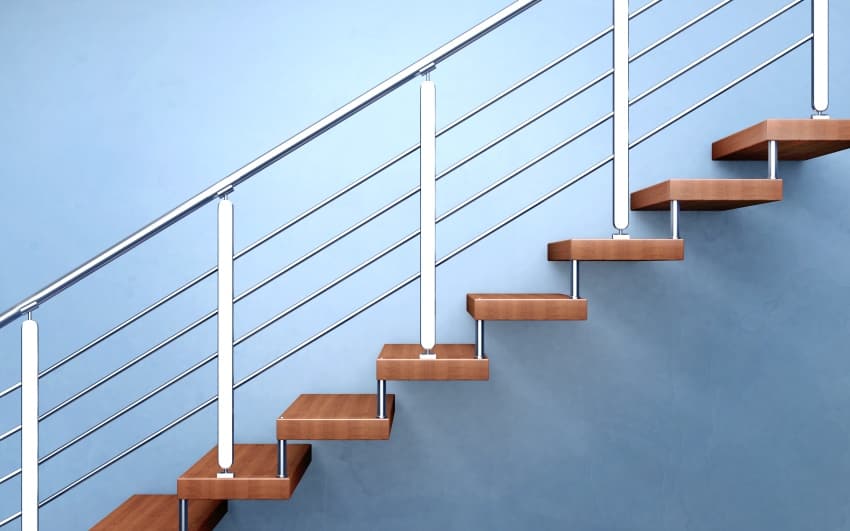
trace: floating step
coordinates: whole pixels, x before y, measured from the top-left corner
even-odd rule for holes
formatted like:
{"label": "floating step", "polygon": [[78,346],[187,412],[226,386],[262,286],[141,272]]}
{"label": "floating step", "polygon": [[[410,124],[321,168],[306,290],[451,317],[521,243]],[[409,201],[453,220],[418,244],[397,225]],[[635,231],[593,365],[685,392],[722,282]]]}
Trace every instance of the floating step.
{"label": "floating step", "polygon": [[[104,519],[93,527],[90,531],[178,531],[178,495],[135,495],[130,498]],[[227,512],[227,502],[220,500],[199,500],[191,503],[189,525],[189,531],[212,531]]]}
{"label": "floating step", "polygon": [[553,261],[578,260],[583,261],[647,261],[684,260],[684,240],[678,239],[572,239],[548,244],[548,260]]}
{"label": "floating step", "polygon": [[631,194],[631,209],[636,210],[669,210],[671,201],[679,200],[681,210],[726,210],[783,200],[783,185],[781,180],[773,179],[677,179],[662,182]]}
{"label": "floating step", "polygon": [[514,321],[525,320],[587,320],[587,299],[574,299],[564,294],[467,294],[467,311],[475,320],[510,320]]}
{"label": "floating step", "polygon": [[806,160],[850,148],[850,120],[770,119],[750,127],[713,143],[712,154],[714,160],[767,160],[769,140],[778,140],[779,158],[785,160]]}
{"label": "floating step", "polygon": [[[198,500],[283,500],[290,499],[311,461],[311,444],[289,444],[287,450],[287,478],[278,478],[277,473],[277,444],[239,444],[234,446],[233,478],[223,479],[215,477],[220,470],[217,458],[217,447],[209,452],[179,478],[177,482],[177,495],[179,499]],[[199,504],[192,502],[189,509],[190,517],[197,512],[196,508]]]}
{"label": "floating step", "polygon": [[394,416],[395,395],[387,395],[386,411],[388,419],[377,419],[377,398],[375,394],[305,394],[298,397],[277,421],[277,439],[282,440],[384,440],[389,438]]}
{"label": "floating step", "polygon": [[437,344],[434,349],[437,359],[419,359],[423,349],[419,344],[388,344],[383,347],[376,364],[376,376],[378,380],[413,380],[426,381],[489,380],[489,358],[477,359],[475,345],[471,344]]}

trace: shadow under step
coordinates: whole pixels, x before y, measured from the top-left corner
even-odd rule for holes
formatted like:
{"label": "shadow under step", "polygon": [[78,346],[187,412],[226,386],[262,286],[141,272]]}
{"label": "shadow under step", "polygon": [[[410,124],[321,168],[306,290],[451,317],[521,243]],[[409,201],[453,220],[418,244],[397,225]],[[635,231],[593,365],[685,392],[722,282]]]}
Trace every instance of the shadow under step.
{"label": "shadow under step", "polygon": [[389,439],[394,416],[395,404],[395,395],[387,394],[386,407],[387,418],[377,418],[377,396],[373,394],[302,394],[293,403],[277,420],[277,440],[384,440]]}
{"label": "shadow under step", "polygon": [[726,210],[779,201],[783,199],[783,182],[777,179],[677,179],[665,181],[632,193],[631,198],[631,210],[670,210],[670,201],[677,200],[681,210]]}
{"label": "shadow under step", "polygon": [[[177,480],[177,495],[178,499],[197,500],[285,500],[290,499],[311,461],[311,444],[296,444],[288,445],[287,458],[287,478],[278,478],[277,473],[277,444],[236,444],[234,448],[233,478],[225,479],[216,477],[219,470],[216,447],[211,450]],[[192,502],[189,509],[190,519],[196,513],[201,504]],[[171,510],[171,516],[175,516],[175,512]]]}
{"label": "shadow under step", "polygon": [[[134,495],[92,528],[91,531],[178,531],[178,495]],[[199,500],[193,503],[190,512],[189,531],[212,531],[227,512],[227,502],[220,500]]]}
{"label": "shadow under step", "polygon": [[485,357],[481,359],[477,359],[475,344],[438,344],[433,348],[437,359],[419,359],[423,349],[419,344],[387,344],[383,348],[376,362],[376,376],[377,380],[434,381],[480,381],[489,379],[489,359]]}
{"label": "shadow under step", "polygon": [[806,160],[850,148],[850,120],[822,119],[770,119],[733,134],[712,144],[712,160],[768,160],[768,142],[773,140],[778,142],[778,155],[780,160]]}
{"label": "shadow under step", "polygon": [[548,260],[553,261],[651,261],[684,260],[684,240],[680,239],[572,239],[548,244]]}
{"label": "shadow under step", "polygon": [[564,294],[467,294],[467,311],[476,320],[486,321],[491,320],[526,321],[573,320],[587,320],[587,300],[580,298],[574,299]]}

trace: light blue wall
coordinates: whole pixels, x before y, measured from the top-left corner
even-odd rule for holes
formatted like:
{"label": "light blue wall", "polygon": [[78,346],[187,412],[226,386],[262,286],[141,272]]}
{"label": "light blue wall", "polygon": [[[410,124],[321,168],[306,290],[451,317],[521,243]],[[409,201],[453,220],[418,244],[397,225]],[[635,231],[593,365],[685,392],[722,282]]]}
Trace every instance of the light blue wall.
{"label": "light blue wall", "polygon": [[[850,516],[850,360],[847,355],[850,285],[844,267],[850,246],[850,155],[840,154],[811,162],[783,164],[785,202],[727,213],[685,213],[686,260],[682,263],[586,264],[582,292],[590,301],[587,323],[493,323],[487,331],[492,377],[487,383],[392,383],[400,401],[390,442],[316,442],[310,469],[291,502],[233,503],[221,529],[316,529],[846,530]],[[502,7],[506,0],[402,2],[320,0],[312,2],[140,2],[11,0],[0,5],[0,155],[3,161],[1,306],[18,300]],[[610,235],[610,169],[609,165],[439,268],[438,336],[442,342],[472,341],[472,320],[464,313],[465,292],[565,291],[569,280],[566,266],[544,260],[548,240]],[[417,86],[413,82],[233,193],[239,249],[417,141]],[[207,208],[39,309],[43,369],[214,263],[214,208]],[[417,342],[417,288],[415,282],[236,392],[238,442],[274,442],[274,418],[301,392],[373,392],[374,360],[384,342]],[[764,164],[711,162],[710,142],[765,118],[809,116],[809,45],[801,48],[632,151],[632,189],[668,178],[762,176]],[[610,24],[608,2],[547,0],[447,62],[435,72],[441,126]],[[207,409],[42,509],[43,529],[85,530],[134,492],[173,492],[176,477],[215,443],[214,409]],[[418,258],[415,240],[237,348],[237,378],[243,377],[414,273]],[[809,1],[633,108],[633,139],[809,33]],[[417,228],[415,198],[237,306],[238,336]],[[609,123],[439,225],[439,255],[444,255],[611,153]],[[44,454],[214,351],[214,322],[209,322],[41,424]],[[44,498],[214,394],[214,366],[206,367],[42,467]],[[417,159],[412,157],[237,264],[239,293],[417,184]],[[439,210],[445,211],[610,110],[609,81],[439,183]],[[43,411],[213,309],[215,284],[208,282],[42,381]],[[439,141],[439,168],[447,166],[608,68],[611,42],[607,38]],[[738,0],[632,66],[633,96],[785,4],[780,0]],[[832,5],[832,116],[850,117],[849,35],[850,4],[834,1]],[[667,1],[632,23],[632,49],[637,51],[714,4],[711,0]],[[0,330],[0,390],[19,381],[18,323]],[[631,234],[665,236],[668,219],[660,214],[633,214]],[[19,437],[0,442],[0,476],[18,467]],[[19,421],[19,394],[0,399],[0,433]],[[18,479],[0,486],[0,519],[18,510]]]}

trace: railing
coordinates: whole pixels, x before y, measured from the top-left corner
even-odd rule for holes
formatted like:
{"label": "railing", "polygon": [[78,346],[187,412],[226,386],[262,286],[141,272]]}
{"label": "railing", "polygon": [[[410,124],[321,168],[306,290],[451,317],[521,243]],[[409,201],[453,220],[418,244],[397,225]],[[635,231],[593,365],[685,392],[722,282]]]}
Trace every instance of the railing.
{"label": "railing", "polygon": [[[429,358],[436,341],[434,291],[435,269],[608,164],[614,163],[614,237],[624,237],[628,222],[628,153],[632,149],[811,40],[813,44],[812,104],[816,117],[824,117],[828,106],[828,0],[812,0],[812,32],[630,143],[628,117],[629,108],[804,2],[795,0],[630,100],[627,66],[734,1],[722,1],[630,57],[628,46],[628,21],[644,13],[662,1],[654,0],[629,15],[627,0],[614,0],[614,24],[502,91],[437,132],[433,83],[429,78],[421,84],[421,144],[412,146],[234,255],[233,250],[233,206],[227,197],[234,187],[415,77],[428,76],[438,63],[540,1],[530,0],[516,2],[259,158],[0,315],[0,328],[25,313],[28,317],[22,327],[22,381],[0,393],[0,398],[22,389],[22,424],[0,436],[0,441],[22,431],[22,467],[0,479],[0,484],[22,475],[22,511],[0,522],[0,527],[21,517],[23,529],[36,529],[38,508],[46,505],[215,402],[219,403],[219,463],[224,477],[228,477],[232,463],[232,392],[421,277],[420,312],[422,355]],[[218,266],[210,269],[39,373],[38,368],[38,327],[31,314],[35,307],[215,199],[219,197]],[[420,271],[380,295],[233,384],[232,349],[417,237],[420,237]],[[232,318],[234,305],[407,200],[420,192],[420,230],[412,233],[234,340]],[[419,150],[421,184],[240,294],[233,297],[233,263],[412,154]],[[218,393],[40,502],[38,498],[38,467],[216,359],[219,364]],[[38,424],[214,317],[218,320],[218,351],[199,362],[42,457],[38,458]],[[39,416],[38,412],[38,381],[216,273],[218,277],[218,307],[117,369]],[[613,118],[613,153],[437,261],[435,257],[435,226]],[[434,207],[435,183],[608,78],[614,77],[614,109],[438,217]],[[439,173],[435,169],[436,139],[613,32],[614,66]],[[387,386],[379,384],[378,394],[384,396]]]}

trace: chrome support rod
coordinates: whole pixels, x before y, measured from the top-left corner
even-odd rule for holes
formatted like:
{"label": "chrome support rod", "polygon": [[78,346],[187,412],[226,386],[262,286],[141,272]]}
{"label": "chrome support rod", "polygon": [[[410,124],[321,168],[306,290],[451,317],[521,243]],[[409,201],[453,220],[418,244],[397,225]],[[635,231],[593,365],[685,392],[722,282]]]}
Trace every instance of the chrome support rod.
{"label": "chrome support rod", "polygon": [[829,0],[812,0],[812,32],[813,36],[812,45],[812,107],[814,111],[812,118],[819,119],[826,119],[830,117],[826,114],[829,104]]}
{"label": "chrome support rod", "polygon": [[614,71],[613,106],[614,117],[613,138],[614,166],[613,173],[613,225],[617,232],[616,237],[627,237],[625,232],[629,224],[629,62],[629,19],[628,0],[613,0],[614,21],[613,64]]}
{"label": "chrome support rod", "polygon": [[233,474],[230,470],[233,464],[233,334],[233,232],[234,212],[231,200],[224,198],[219,202],[218,211],[218,310],[217,314],[218,340],[218,462],[221,471],[217,474],[217,478],[234,478]]}
{"label": "chrome support rod", "polygon": [[179,531],[189,531],[189,501],[185,499],[179,499],[179,513],[178,517],[179,521]]}
{"label": "chrome support rod", "polygon": [[476,358],[480,360],[485,358],[485,347],[484,343],[485,339],[484,332],[484,320],[476,320]]}
{"label": "chrome support rod", "polygon": [[38,531],[38,520],[39,471],[38,460],[39,438],[38,405],[39,398],[38,381],[39,343],[37,322],[29,314],[21,329],[21,361],[22,385],[21,408],[22,429],[21,446],[21,495],[22,531]]}
{"label": "chrome support rod", "polygon": [[579,280],[580,262],[577,260],[571,260],[571,289],[570,294],[572,299],[580,299]]}
{"label": "chrome support rod", "polygon": [[387,395],[386,384],[386,380],[377,380],[377,397],[376,395],[377,408],[376,417],[379,419],[383,419],[387,418],[386,411]]}
{"label": "chrome support rod", "polygon": [[680,204],[679,200],[672,200],[670,203],[670,213],[671,235],[672,239],[676,240],[680,239],[679,220],[680,208]]}
{"label": "chrome support rod", "polygon": [[288,478],[287,463],[287,440],[278,440],[277,457],[277,474],[278,478]]}
{"label": "chrome support rod", "polygon": [[420,276],[420,341],[423,351],[419,358],[426,359],[437,359],[434,350],[436,339],[436,201],[436,92],[434,83],[427,79],[421,83],[420,92]]}
{"label": "chrome support rod", "polygon": [[774,140],[770,140],[768,143],[768,179],[777,179],[778,171],[778,164],[779,156],[778,141]]}

